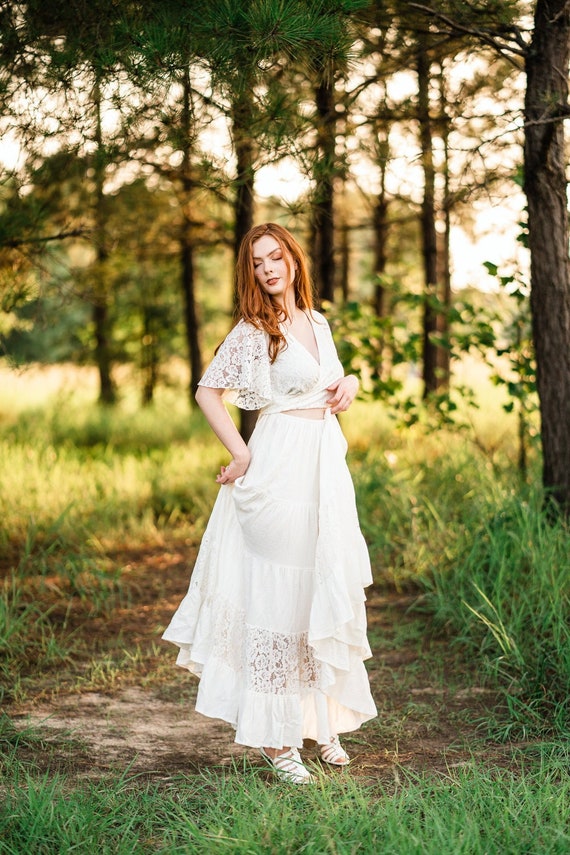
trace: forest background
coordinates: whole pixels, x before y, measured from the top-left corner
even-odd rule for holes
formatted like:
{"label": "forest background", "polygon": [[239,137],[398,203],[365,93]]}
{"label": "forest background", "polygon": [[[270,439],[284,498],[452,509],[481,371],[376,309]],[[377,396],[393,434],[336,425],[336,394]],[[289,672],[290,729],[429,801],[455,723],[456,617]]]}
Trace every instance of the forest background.
{"label": "forest background", "polygon": [[[362,523],[373,559],[377,596],[406,599],[407,645],[423,652],[429,672],[438,656],[451,656],[471,699],[462,710],[464,724],[477,716],[486,740],[514,742],[525,756],[500,760],[513,776],[496,781],[481,769],[460,790],[497,807],[484,831],[475,821],[465,852],[489,851],[486,836],[505,832],[500,806],[506,790],[545,826],[538,851],[562,851],[569,839],[567,754],[570,684],[570,290],[565,137],[570,10],[568,1],[395,3],[342,0],[87,2],[1,3],[0,294],[2,488],[0,641],[5,759],[7,851],[37,851],[45,836],[68,834],[64,793],[49,764],[51,788],[43,785],[33,748],[45,738],[25,718],[39,701],[89,691],[111,692],[128,684],[165,685],[162,653],[156,652],[156,627],[140,636],[159,595],[177,596],[157,573],[156,556],[195,550],[213,497],[208,477],[221,457],[193,406],[193,392],[208,359],[232,322],[234,259],[242,236],[255,221],[276,220],[297,233],[311,258],[317,301],[331,322],[343,364],[361,378],[362,398],[346,421]],[[444,838],[422,831],[418,850],[395,841],[395,851],[460,851],[441,788],[441,817],[420,779],[408,783],[411,816],[429,816]],[[137,787],[136,809],[154,831],[133,826],[133,845],[109,829],[113,851],[177,851],[156,812],[160,789],[142,805]],[[207,852],[218,827],[231,836],[227,816],[203,816],[191,833]],[[138,627],[115,647],[99,628],[122,615]],[[63,811],[33,833],[25,817],[37,816],[42,797]],[[401,739],[401,733],[367,730],[368,752],[379,758],[378,740]],[[79,785],[74,845],[89,830]],[[480,248],[490,218],[502,236],[489,255]],[[378,852],[380,829],[354,828],[354,836]],[[250,804],[238,834],[261,839]],[[513,853],[529,830],[510,817]],[[296,826],[284,851],[296,851],[306,832]],[[394,713],[400,724],[413,717],[409,702]],[[395,812],[393,833],[413,836]],[[358,794],[378,810],[378,790]],[[252,417],[238,413],[244,435],[252,430]],[[484,706],[471,704],[475,689],[487,693]],[[223,778],[211,785],[222,801],[227,784]],[[253,796],[244,790],[227,796],[237,802]],[[325,805],[314,802],[316,828]],[[425,652],[426,630],[435,649]]]}

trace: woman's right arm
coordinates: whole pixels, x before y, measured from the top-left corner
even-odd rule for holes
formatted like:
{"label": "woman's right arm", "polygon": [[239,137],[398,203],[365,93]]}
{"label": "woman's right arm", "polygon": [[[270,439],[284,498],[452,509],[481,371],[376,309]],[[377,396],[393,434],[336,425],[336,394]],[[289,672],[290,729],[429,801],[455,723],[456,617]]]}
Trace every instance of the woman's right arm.
{"label": "woman's right arm", "polygon": [[232,458],[228,466],[222,467],[215,480],[221,484],[231,483],[246,473],[251,457],[250,452],[228,412],[222,399],[223,389],[212,388],[205,386],[199,386],[195,397],[210,426],[225,447]]}

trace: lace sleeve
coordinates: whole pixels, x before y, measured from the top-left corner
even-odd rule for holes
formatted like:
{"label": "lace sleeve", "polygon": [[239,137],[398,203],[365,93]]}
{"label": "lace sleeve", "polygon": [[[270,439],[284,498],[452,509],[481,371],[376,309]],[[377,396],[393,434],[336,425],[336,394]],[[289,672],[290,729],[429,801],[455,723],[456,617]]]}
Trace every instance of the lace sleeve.
{"label": "lace sleeve", "polygon": [[272,397],[270,377],[270,366],[267,343],[263,331],[257,329],[251,324],[241,321],[230,331],[200,381],[198,385],[225,390],[223,397],[226,401],[246,410],[253,410],[261,408],[271,401]]}

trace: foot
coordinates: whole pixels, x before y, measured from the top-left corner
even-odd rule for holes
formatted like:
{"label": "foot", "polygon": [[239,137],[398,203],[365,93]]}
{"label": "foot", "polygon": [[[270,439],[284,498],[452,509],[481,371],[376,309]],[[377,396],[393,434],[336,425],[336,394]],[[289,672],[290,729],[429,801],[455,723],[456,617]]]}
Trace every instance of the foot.
{"label": "foot", "polygon": [[340,744],[339,737],[336,735],[331,737],[328,743],[319,745],[321,759],[328,764],[341,767],[349,764],[350,760],[349,756]]}
{"label": "foot", "polygon": [[259,750],[262,756],[270,765],[280,779],[290,783],[299,784],[307,783],[315,779],[303,764],[298,749],[293,747],[286,749],[280,753],[270,756],[266,749],[262,748]]}

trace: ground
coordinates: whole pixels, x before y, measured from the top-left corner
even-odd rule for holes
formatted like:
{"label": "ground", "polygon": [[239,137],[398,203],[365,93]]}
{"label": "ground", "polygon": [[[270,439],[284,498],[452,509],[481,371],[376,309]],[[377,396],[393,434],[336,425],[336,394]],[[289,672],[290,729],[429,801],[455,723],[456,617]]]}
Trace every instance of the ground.
{"label": "ground", "polygon": [[[73,610],[66,609],[66,630],[77,642],[74,654],[58,668],[25,680],[26,694],[5,708],[20,731],[32,723],[42,732],[42,751],[22,741],[21,754],[47,770],[64,772],[71,779],[93,779],[119,769],[157,780],[216,767],[226,767],[246,755],[254,765],[263,764],[257,752],[234,744],[232,728],[221,721],[205,718],[193,710],[197,679],[174,665],[177,648],[160,640],[160,634],[186,590],[193,557],[192,547],[174,544],[166,548],[126,550],[111,557],[122,570],[122,594],[107,615],[90,616],[80,601]],[[402,768],[414,771],[431,770],[443,773],[451,767],[471,762],[474,757],[501,764],[508,762],[509,749],[489,743],[476,725],[495,702],[492,692],[467,668],[447,637],[436,635],[418,593],[370,589],[367,603],[370,638],[374,656],[367,665],[380,716],[343,740],[353,760],[350,773],[360,777],[397,777]],[[306,757],[314,756],[314,746],[307,745]]]}

